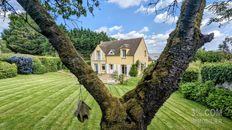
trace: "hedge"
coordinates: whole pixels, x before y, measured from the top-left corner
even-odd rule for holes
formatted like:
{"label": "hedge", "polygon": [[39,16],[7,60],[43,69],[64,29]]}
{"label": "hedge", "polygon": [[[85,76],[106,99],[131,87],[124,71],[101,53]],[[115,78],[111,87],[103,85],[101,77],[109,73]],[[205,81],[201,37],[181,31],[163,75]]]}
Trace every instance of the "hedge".
{"label": "hedge", "polygon": [[55,57],[38,57],[38,58],[41,62],[46,68],[46,71],[49,72],[55,72],[62,69],[63,67],[62,68],[62,63],[60,59]]}
{"label": "hedge", "polygon": [[0,79],[11,78],[17,76],[17,66],[14,64],[10,64],[6,62],[1,62],[0,60]]}
{"label": "hedge", "polygon": [[210,80],[212,80],[217,84],[223,84],[225,82],[232,82],[232,63],[226,62],[228,63],[222,63],[206,64],[203,66],[201,71],[202,79],[203,82]]}
{"label": "hedge", "polygon": [[183,74],[181,78],[181,81],[184,82],[194,82],[198,80],[199,78],[199,71],[194,69],[187,69]]}
{"label": "hedge", "polygon": [[223,52],[207,51],[205,51],[201,49],[199,50],[198,50],[195,56],[195,60],[200,60],[202,62],[219,62],[229,60],[232,58],[232,54],[227,53]]}
{"label": "hedge", "polygon": [[223,116],[228,117],[232,119],[232,91],[222,88],[216,88],[213,81],[208,81],[204,83],[195,82],[182,84],[181,87],[181,91],[183,94],[185,98],[190,99],[194,101],[200,102],[202,104],[207,106],[212,109],[219,110],[221,110]]}
{"label": "hedge", "polygon": [[4,54],[0,56],[0,61],[5,61],[10,62],[9,59],[14,56],[25,57],[31,57],[32,59],[32,73],[35,74],[42,74],[48,72],[55,72],[62,69],[66,69],[64,65],[62,63],[59,57],[53,57],[41,56],[37,56],[21,54]]}

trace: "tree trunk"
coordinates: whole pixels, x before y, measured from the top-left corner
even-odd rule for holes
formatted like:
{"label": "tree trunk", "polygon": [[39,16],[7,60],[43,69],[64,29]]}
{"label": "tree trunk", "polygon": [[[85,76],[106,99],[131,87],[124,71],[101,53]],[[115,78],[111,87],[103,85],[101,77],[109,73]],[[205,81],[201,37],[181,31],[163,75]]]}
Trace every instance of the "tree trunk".
{"label": "tree trunk", "polygon": [[136,88],[126,93],[123,97],[119,99],[111,95],[105,86],[92,70],[91,67],[86,64],[74,47],[71,41],[57,26],[52,18],[37,0],[17,0],[23,8],[30,7],[26,11],[38,25],[42,31],[42,34],[47,37],[57,51],[64,65],[77,77],[79,81],[88,91],[92,95],[99,105],[102,111],[101,130],[146,130],[155,114],[172,93],[178,89],[178,82],[179,84],[181,74],[183,73],[194,56],[198,48],[204,45],[204,43],[209,42],[213,39],[213,34],[207,35],[201,34],[200,27],[202,17],[205,4],[205,0],[185,0],[182,5],[181,12],[176,28],[170,35],[165,48],[155,66],[152,66],[144,75],[142,79],[138,84]]}

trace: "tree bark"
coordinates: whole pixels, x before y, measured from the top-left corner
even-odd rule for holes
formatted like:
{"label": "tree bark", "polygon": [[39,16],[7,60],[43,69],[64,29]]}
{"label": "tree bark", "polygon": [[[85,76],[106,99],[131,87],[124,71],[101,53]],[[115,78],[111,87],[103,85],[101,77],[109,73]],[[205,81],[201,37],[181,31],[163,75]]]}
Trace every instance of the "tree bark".
{"label": "tree bark", "polygon": [[172,93],[177,90],[181,74],[183,73],[194,56],[198,48],[204,45],[204,43],[209,42],[213,39],[213,34],[207,35],[201,35],[200,26],[205,5],[205,0],[185,0],[182,5],[180,16],[175,29],[170,35],[165,48],[155,66],[152,66],[144,75],[142,79],[138,84],[136,88],[126,93],[123,97],[119,99],[111,95],[105,86],[93,71],[90,66],[87,65],[75,49],[71,41],[58,27],[51,16],[49,14],[40,4],[38,0],[17,0],[19,4],[23,7],[38,25],[42,31],[42,34],[47,37],[57,51],[64,65],[77,77],[79,81],[88,91],[92,95],[99,105],[102,111],[101,130],[117,130],[121,129],[126,130],[146,130],[155,114]]}

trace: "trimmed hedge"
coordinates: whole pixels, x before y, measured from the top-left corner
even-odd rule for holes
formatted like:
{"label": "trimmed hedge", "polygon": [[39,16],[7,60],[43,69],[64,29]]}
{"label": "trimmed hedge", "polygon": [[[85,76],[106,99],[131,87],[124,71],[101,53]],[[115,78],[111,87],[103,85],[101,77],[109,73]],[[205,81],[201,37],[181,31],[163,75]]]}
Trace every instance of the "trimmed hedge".
{"label": "trimmed hedge", "polygon": [[199,50],[198,50],[195,56],[195,60],[200,60],[202,62],[219,62],[229,60],[232,58],[232,55],[228,53],[221,52],[209,51],[205,51],[201,49]]}
{"label": "trimmed hedge", "polygon": [[194,82],[198,80],[199,78],[199,71],[194,69],[188,69],[183,73],[182,78],[182,80],[180,81],[185,82]]}
{"label": "trimmed hedge", "polygon": [[10,64],[6,62],[1,62],[0,60],[0,79],[11,78],[17,76],[17,66],[14,64]]}
{"label": "trimmed hedge", "polygon": [[46,68],[37,57],[34,57],[33,60],[33,74],[43,74],[47,72],[47,69]]}
{"label": "trimmed hedge", "polygon": [[232,63],[228,63],[230,62],[226,63],[220,63],[210,64],[206,64],[203,66],[201,71],[202,79],[203,82],[210,80],[214,81],[217,84],[221,84],[225,82],[232,82]]}
{"label": "trimmed hedge", "polygon": [[10,58],[15,56],[20,57],[31,57],[32,59],[32,73],[35,74],[43,74],[49,72],[55,72],[62,69],[66,69],[64,65],[62,63],[59,57],[53,57],[41,56],[37,56],[21,54],[4,54],[0,56],[0,61],[5,61],[10,62],[9,60]]}
{"label": "trimmed hedge", "polygon": [[46,68],[46,71],[49,72],[55,72],[62,69],[62,63],[60,59],[55,57],[38,57],[38,58],[41,62]]}
{"label": "trimmed hedge", "polygon": [[208,106],[210,108],[223,111],[222,112],[222,115],[226,117],[228,117],[232,119],[232,91],[226,90],[228,89],[219,88],[215,87],[214,82],[212,81],[208,81],[204,83],[198,83],[200,82],[182,84],[181,87],[181,91],[183,94],[185,98],[193,100],[199,102],[204,105]]}

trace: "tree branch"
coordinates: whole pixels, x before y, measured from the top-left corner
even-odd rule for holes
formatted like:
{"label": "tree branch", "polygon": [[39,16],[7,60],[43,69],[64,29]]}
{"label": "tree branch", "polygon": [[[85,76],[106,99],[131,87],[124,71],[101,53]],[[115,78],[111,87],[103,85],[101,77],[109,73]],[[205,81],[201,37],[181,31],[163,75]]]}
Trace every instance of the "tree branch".
{"label": "tree branch", "polygon": [[111,95],[108,90],[89,65],[87,65],[81,56],[76,50],[73,45],[69,37],[64,34],[58,27],[53,19],[48,13],[40,4],[38,0],[28,0],[28,2],[25,2],[25,0],[17,0],[20,5],[25,9],[28,5],[30,8],[26,9],[28,13],[37,24],[40,28],[43,35],[47,37],[52,45],[57,51],[61,59],[64,64],[78,79],[80,83],[84,85],[84,86],[87,90],[94,98],[97,101],[101,108],[103,110],[107,108],[111,105],[111,100],[115,100],[116,98]]}

